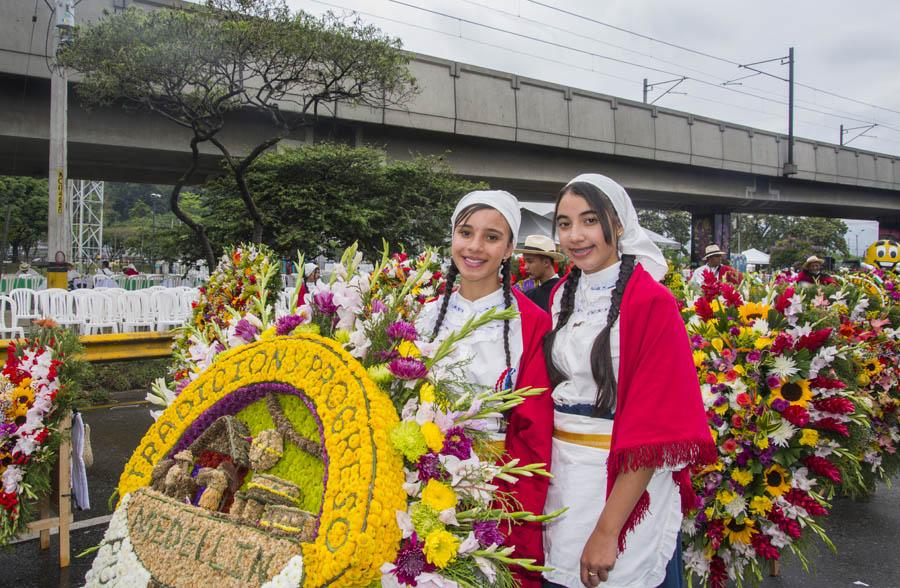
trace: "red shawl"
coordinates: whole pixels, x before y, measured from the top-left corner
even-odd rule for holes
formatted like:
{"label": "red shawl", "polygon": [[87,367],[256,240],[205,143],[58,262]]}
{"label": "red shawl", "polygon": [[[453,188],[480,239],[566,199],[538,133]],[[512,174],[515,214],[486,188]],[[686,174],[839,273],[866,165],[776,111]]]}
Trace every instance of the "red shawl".
{"label": "red shawl", "polygon": [[[620,351],[616,406],[609,457],[606,497],[610,494],[619,473],[640,468],[654,468],[687,466],[672,475],[680,490],[683,512],[695,507],[696,498],[691,485],[690,466],[714,463],[717,458],[717,451],[709,429],[686,329],[674,297],[668,289],[655,280],[637,263],[623,295],[620,311]],[[619,550],[624,549],[626,535],[639,523],[650,507],[650,495],[645,490],[622,529],[619,538]],[[557,289],[564,283],[564,279],[557,284]]]}
{"label": "red shawl", "polygon": [[[512,289],[517,302],[522,328],[523,352],[515,385],[516,389],[527,387],[546,388],[545,392],[537,396],[528,397],[523,403],[513,409],[509,416],[505,441],[507,453],[510,459],[519,458],[520,464],[545,463],[549,472],[551,458],[553,423],[553,407],[550,382],[547,373],[542,349],[543,335],[552,328],[549,315],[518,290]],[[514,484],[498,483],[500,490],[512,493],[521,504],[523,509],[538,514],[542,514],[549,485],[549,478],[534,475],[530,478],[521,478]],[[509,543],[516,546],[515,556],[534,559],[540,566],[544,559],[541,522],[515,523],[509,535]],[[541,573],[515,570],[517,578],[524,588],[539,588],[541,584]]]}

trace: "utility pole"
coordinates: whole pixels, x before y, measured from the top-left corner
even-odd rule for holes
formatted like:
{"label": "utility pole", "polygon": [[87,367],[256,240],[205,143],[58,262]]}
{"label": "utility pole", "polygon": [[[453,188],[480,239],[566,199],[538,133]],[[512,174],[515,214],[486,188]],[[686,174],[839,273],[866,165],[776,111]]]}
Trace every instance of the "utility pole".
{"label": "utility pole", "polygon": [[788,55],[789,77],[789,115],[788,159],[783,171],[784,176],[792,175],[797,173],[797,167],[794,163],[794,48],[790,46]]}
{"label": "utility pole", "polygon": [[[51,69],[51,97],[50,130],[48,226],[48,287],[58,287],[65,288],[67,283],[66,274],[67,268],[63,262],[71,261],[71,230],[70,207],[67,201],[67,77],[63,68],[54,65]],[[65,41],[74,25],[74,0],[55,0],[55,13],[56,33],[54,37],[54,56]]]}

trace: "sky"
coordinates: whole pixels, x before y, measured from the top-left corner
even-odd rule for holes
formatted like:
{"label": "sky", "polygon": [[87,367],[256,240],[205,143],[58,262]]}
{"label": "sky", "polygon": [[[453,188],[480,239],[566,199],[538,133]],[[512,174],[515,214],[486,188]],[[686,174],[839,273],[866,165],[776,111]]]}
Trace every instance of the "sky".
{"label": "sky", "polygon": [[788,55],[789,46],[795,49],[795,135],[838,144],[841,124],[847,129],[878,124],[857,138],[863,127],[844,134],[851,147],[900,156],[900,33],[900,3],[895,0],[758,0],[754,2],[725,0],[287,0],[292,7],[315,14],[356,12],[363,20],[402,40],[404,49],[633,100],[642,100],[644,77],[652,84],[687,77],[671,93],[661,95],[670,84],[657,85],[647,99],[665,107],[786,134],[788,83],[763,74],[728,85],[722,85],[754,72],[738,66],[774,59],[757,67],[775,76],[788,78],[788,68],[777,59]]}

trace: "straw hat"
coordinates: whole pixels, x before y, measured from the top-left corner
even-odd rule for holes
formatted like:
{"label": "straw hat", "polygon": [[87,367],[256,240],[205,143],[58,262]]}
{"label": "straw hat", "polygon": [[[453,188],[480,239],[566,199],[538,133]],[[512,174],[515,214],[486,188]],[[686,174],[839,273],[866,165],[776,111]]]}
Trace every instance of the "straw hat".
{"label": "straw hat", "polygon": [[815,263],[824,264],[825,260],[816,256],[817,255],[812,255],[806,259],[803,265],[803,269],[807,269],[811,263]]}
{"label": "straw hat", "polygon": [[717,244],[710,244],[705,249],[705,254],[703,257],[704,261],[713,256],[720,255],[725,255],[725,252],[721,250]]}
{"label": "straw hat", "polygon": [[26,272],[30,269],[30,265],[27,263],[23,262],[19,264],[19,271],[22,272]]}
{"label": "straw hat", "polygon": [[551,258],[555,261],[563,261],[564,255],[558,252],[552,239],[546,236],[540,235],[530,235],[526,237],[523,248],[515,249],[515,253],[530,255],[540,255]]}

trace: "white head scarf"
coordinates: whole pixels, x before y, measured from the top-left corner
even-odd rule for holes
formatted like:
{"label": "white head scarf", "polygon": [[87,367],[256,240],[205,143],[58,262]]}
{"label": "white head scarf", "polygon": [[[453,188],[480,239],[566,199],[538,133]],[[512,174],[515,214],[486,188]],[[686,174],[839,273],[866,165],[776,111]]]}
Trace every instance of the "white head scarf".
{"label": "white head scarf", "polygon": [[495,190],[489,191],[474,191],[469,193],[458,202],[451,218],[451,231],[455,227],[458,216],[464,209],[474,204],[483,204],[491,207],[498,211],[506,220],[512,232],[512,242],[515,246],[518,241],[518,233],[521,222],[521,214],[517,198],[508,192]]}
{"label": "white head scarf", "polygon": [[631,254],[655,280],[660,281],[668,271],[668,265],[661,251],[652,241],[640,225],[636,211],[631,200],[624,187],[608,177],[598,174],[582,174],[569,181],[567,185],[578,182],[590,183],[607,196],[613,205],[623,228],[623,235],[617,240],[620,254]]}

